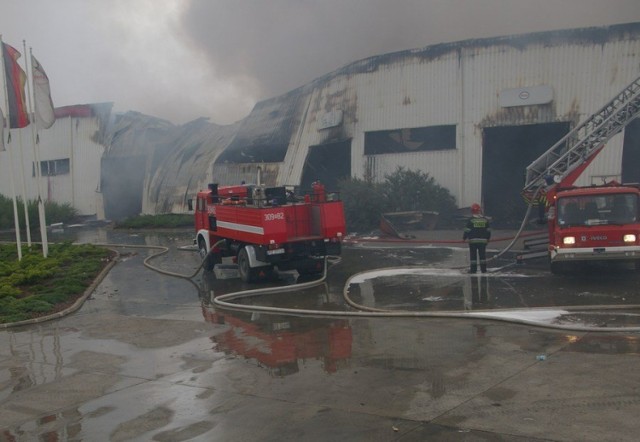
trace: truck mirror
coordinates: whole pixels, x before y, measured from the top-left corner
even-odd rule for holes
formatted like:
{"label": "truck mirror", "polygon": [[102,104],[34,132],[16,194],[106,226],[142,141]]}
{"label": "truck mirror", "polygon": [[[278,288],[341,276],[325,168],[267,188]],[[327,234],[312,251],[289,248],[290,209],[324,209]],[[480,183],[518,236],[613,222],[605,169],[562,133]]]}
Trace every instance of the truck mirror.
{"label": "truck mirror", "polygon": [[188,208],[189,211],[193,211],[193,198],[192,200],[191,198],[187,200]]}

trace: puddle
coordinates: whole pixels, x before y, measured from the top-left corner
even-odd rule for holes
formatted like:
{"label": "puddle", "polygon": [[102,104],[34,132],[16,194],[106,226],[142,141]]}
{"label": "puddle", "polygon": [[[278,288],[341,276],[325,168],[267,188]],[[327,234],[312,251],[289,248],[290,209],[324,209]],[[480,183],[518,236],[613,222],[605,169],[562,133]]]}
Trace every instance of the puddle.
{"label": "puddle", "polygon": [[586,327],[597,327],[601,328],[612,327],[640,327],[640,314],[629,312],[611,312],[605,311],[603,312],[575,312],[564,314],[555,319],[553,323],[561,325],[578,325]]}

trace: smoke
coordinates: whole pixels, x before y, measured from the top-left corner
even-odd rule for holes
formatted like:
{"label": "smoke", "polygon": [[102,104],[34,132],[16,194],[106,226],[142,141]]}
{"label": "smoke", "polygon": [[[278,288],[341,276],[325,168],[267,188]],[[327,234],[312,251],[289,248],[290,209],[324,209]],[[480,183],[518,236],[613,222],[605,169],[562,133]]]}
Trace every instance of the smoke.
{"label": "smoke", "polygon": [[200,49],[210,62],[219,77],[243,84],[247,91],[257,99],[266,98],[286,92],[351,62],[374,55],[457,40],[627,22],[640,19],[640,7],[637,0],[618,0],[611,2],[596,0],[377,0],[276,0],[264,1],[192,0],[184,12],[181,24],[190,43]]}
{"label": "smoke", "polygon": [[257,101],[287,92],[345,65],[366,57],[457,40],[640,21],[639,0],[230,0],[27,0],[4,2],[0,19],[3,40],[21,50],[21,43],[24,38],[49,75],[54,105],[59,106],[88,103],[113,102],[115,111],[132,110],[182,123],[201,117],[210,117],[213,122],[227,124],[245,117]]}

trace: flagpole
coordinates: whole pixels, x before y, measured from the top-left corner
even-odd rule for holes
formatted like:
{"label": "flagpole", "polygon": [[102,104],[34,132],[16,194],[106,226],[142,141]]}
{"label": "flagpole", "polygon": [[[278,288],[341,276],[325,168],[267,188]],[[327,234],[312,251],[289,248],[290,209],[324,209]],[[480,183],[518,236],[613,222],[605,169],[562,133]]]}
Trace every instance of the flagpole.
{"label": "flagpole", "polygon": [[0,56],[3,82],[4,88],[6,111],[9,130],[7,145],[7,150],[9,151],[10,161],[10,177],[12,194],[14,217],[14,222],[17,250],[18,258],[19,262],[22,258],[22,249],[19,224],[14,178],[13,168],[14,166],[13,156],[10,144],[11,138],[10,110],[8,92],[4,62],[4,45],[2,40],[2,36],[0,33]]}
{"label": "flagpole", "polygon": [[18,214],[18,210],[16,197],[15,182],[14,174],[13,170],[14,164],[12,149],[10,145],[11,135],[9,129],[9,135],[7,145],[8,149],[10,158],[10,176],[12,196],[13,203],[14,219],[14,223],[16,240],[18,256],[18,260],[22,260],[22,248],[20,228]]}
{"label": "flagpole", "polygon": [[[23,205],[25,220],[25,226],[27,237],[27,243],[30,250],[32,243],[31,239],[30,220],[28,210],[28,198],[25,175],[24,160],[24,149],[23,144],[22,129],[19,133],[19,143],[20,165],[19,172],[21,176],[22,191],[23,197]],[[26,47],[25,40],[23,40],[23,49],[25,56],[25,72],[28,77],[28,70],[27,72],[28,65],[26,59]],[[28,79],[27,82],[28,85]]]}
{"label": "flagpole", "polygon": [[[27,81],[27,86],[30,105],[34,113],[32,128],[33,153],[35,162],[35,171],[37,186],[37,199],[39,219],[43,255],[46,259],[48,255],[48,241],[46,225],[46,215],[44,203],[42,199],[41,184],[41,163],[39,157],[39,137],[37,129],[37,119],[35,116],[35,100]],[[33,64],[31,67],[31,83],[34,83],[33,72]],[[29,48],[29,58],[32,64],[32,48]],[[33,88],[35,94],[35,84]]]}
{"label": "flagpole", "polygon": [[30,221],[28,211],[28,200],[26,183],[25,176],[24,166],[23,143],[22,130],[20,130],[18,134],[19,134],[19,153],[20,157],[19,161],[20,163],[19,172],[21,176],[22,191],[23,199],[23,204],[25,220],[25,226],[27,237],[27,244],[30,249],[32,244],[31,238],[30,225]]}

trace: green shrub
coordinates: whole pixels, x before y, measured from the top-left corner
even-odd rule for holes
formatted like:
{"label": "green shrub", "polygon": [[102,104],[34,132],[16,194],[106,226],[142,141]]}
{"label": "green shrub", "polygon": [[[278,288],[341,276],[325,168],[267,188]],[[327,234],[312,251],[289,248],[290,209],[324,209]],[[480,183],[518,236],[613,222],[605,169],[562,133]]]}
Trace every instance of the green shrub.
{"label": "green shrub", "polygon": [[6,276],[10,275],[13,271],[13,267],[8,262],[9,258],[0,258],[1,259],[0,264],[0,277]]}
{"label": "green shrub", "polygon": [[[61,222],[68,223],[74,220],[77,216],[77,210],[68,203],[44,202],[47,224],[57,223]],[[9,229],[14,228],[13,199],[0,195],[0,229]],[[38,203],[34,200],[27,201],[27,209],[31,228],[39,227]],[[24,208],[22,199],[17,198],[17,203],[19,222],[22,229],[25,228]]]}
{"label": "green shrub", "polygon": [[375,183],[370,180],[354,178],[344,180],[339,183],[340,190],[345,210],[348,231],[363,231],[375,229],[379,226],[381,213],[388,212],[421,210],[440,212],[440,224],[447,224],[453,216],[457,208],[455,199],[448,190],[437,183],[434,178],[423,172],[407,170],[399,166],[394,173],[385,176],[385,181],[381,183]]}
{"label": "green shrub", "polygon": [[404,168],[399,167],[393,174],[385,176],[386,180],[384,186],[387,198],[391,206],[393,211],[406,211],[423,210],[450,213],[456,210],[455,198],[450,194],[448,190],[439,185],[434,178],[425,173],[418,171],[405,170]]}
{"label": "green shrub", "polygon": [[15,245],[0,245],[0,256],[6,257],[0,264],[0,323],[20,321],[45,313],[55,311],[58,305],[68,302],[84,292],[103,267],[110,252],[105,249],[88,244],[76,245],[70,243],[50,244],[48,257],[44,258],[38,246],[24,252],[22,261],[18,261]]}
{"label": "green shrub", "polygon": [[15,298],[21,295],[22,292],[17,288],[7,283],[3,283],[5,284],[0,285],[0,299],[6,298],[10,297]]}
{"label": "green shrub", "polygon": [[[66,302],[72,295],[79,292],[70,292],[65,288],[59,288],[52,292],[48,292],[42,293],[38,296],[41,300],[51,304],[57,304]],[[83,291],[84,287],[79,287],[80,291]]]}
{"label": "green shrub", "polygon": [[340,181],[338,185],[343,203],[346,222],[349,231],[368,231],[378,226],[381,213],[388,211],[389,204],[384,193],[382,184],[369,182],[358,178],[352,178]]}
{"label": "green shrub", "polygon": [[0,298],[0,323],[5,322],[14,322],[22,320],[27,319],[29,315],[23,311],[19,309],[17,301],[15,298]]}
{"label": "green shrub", "polygon": [[50,303],[42,300],[35,297],[28,297],[30,298],[25,298],[18,301],[21,309],[25,312],[36,312],[41,313],[50,311],[54,306]]}
{"label": "green shrub", "polygon": [[155,228],[165,228],[192,227],[194,224],[194,219],[192,214],[160,214],[158,215],[140,215],[126,219],[115,224],[115,228],[128,228],[132,229]]}

